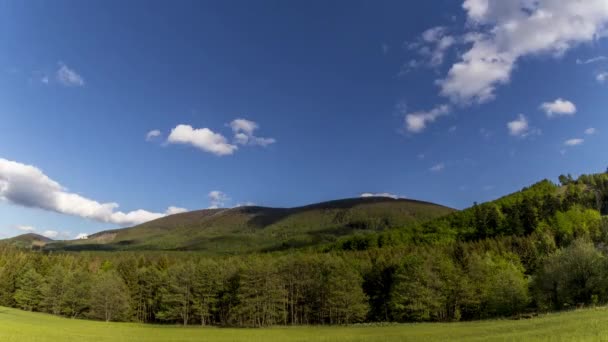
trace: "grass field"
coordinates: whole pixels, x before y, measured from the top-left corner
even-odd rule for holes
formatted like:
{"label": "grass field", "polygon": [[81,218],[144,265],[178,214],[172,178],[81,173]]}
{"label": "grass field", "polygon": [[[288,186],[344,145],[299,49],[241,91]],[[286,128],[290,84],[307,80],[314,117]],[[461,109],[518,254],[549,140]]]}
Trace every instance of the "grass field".
{"label": "grass field", "polygon": [[550,314],[529,320],[498,320],[475,322],[435,324],[433,323],[378,326],[320,327],[283,327],[264,329],[236,329],[143,325],[127,323],[109,323],[67,319],[39,313],[31,313],[18,310],[0,307],[0,341],[41,341],[76,341],[80,342],[99,341],[220,341],[320,341],[332,342],[353,341],[387,342],[398,341],[585,341],[608,341],[608,308],[601,308],[554,314]]}

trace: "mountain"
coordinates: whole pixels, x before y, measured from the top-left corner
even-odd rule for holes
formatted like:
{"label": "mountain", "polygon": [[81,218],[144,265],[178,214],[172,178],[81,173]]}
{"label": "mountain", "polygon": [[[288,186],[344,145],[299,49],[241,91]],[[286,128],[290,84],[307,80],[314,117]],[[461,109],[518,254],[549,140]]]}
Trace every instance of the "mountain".
{"label": "mountain", "polygon": [[32,233],[26,233],[28,234],[23,234],[15,237],[2,240],[0,242],[13,245],[18,247],[33,248],[40,248],[44,246],[49,243],[53,242],[53,240],[44,236],[38,234]]}
{"label": "mountain", "polygon": [[231,254],[280,250],[318,245],[335,241],[339,238],[355,234],[381,231],[389,228],[400,227],[405,228],[410,225],[423,222],[456,211],[453,209],[432,203],[407,199],[396,199],[384,197],[369,197],[338,200],[291,208],[272,208],[256,206],[239,207],[228,209],[209,209],[194,211],[172,215],[129,228],[104,231],[91,235],[85,240],[58,241],[48,242],[44,248],[50,250],[188,250],[202,251],[212,254]]}

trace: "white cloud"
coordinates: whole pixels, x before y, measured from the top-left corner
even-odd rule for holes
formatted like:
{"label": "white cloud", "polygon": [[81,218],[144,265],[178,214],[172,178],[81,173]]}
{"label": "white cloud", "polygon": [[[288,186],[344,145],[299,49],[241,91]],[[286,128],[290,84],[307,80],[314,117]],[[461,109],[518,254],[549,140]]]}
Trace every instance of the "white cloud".
{"label": "white cloud", "polygon": [[245,201],[247,202],[238,203],[234,206],[237,207],[242,207],[253,206],[257,205],[255,203],[250,201]]}
{"label": "white cloud", "polygon": [[62,231],[58,233],[60,238],[67,239],[72,239],[73,235],[70,231]]}
{"label": "white cloud", "polygon": [[193,126],[181,124],[172,129],[172,130],[166,142],[177,144],[188,144],[196,147],[204,151],[212,153],[220,156],[233,154],[238,148],[238,147],[227,142],[226,138],[222,135],[214,132],[207,128],[193,129]]}
{"label": "white cloud", "polygon": [[584,139],[577,138],[573,138],[573,139],[566,140],[564,143],[564,145],[569,146],[575,146],[580,145],[584,143]]}
{"label": "white cloud", "polygon": [[440,26],[439,26],[428,29],[422,33],[422,39],[427,42],[435,42],[445,35],[446,29],[447,28]]}
{"label": "white cloud", "polygon": [[529,132],[529,126],[527,118],[522,114],[519,114],[518,118],[515,120],[508,122],[507,125],[509,132],[510,135],[515,136],[525,137]]}
{"label": "white cloud", "polygon": [[75,236],[75,239],[80,239],[85,240],[83,239],[88,239],[88,234],[84,233],[80,233]]}
{"label": "white cloud", "polygon": [[600,83],[603,83],[607,81],[608,79],[608,71],[604,71],[596,74],[596,81]]}
{"label": "white cloud", "polygon": [[608,3],[604,0],[568,1],[546,0],[529,0],[515,1],[493,0],[464,0],[463,7],[467,13],[470,31],[463,40],[472,45],[450,69],[446,77],[437,82],[441,88],[441,94],[458,103],[483,102],[494,99],[496,86],[508,82],[517,62],[521,57],[546,53],[558,56],[580,43],[592,41],[607,34],[606,25],[608,21]]}
{"label": "white cloud", "polygon": [[252,121],[245,119],[239,118],[234,120],[229,124],[234,134],[234,139],[236,144],[245,145],[251,145],[266,146],[274,143],[277,141],[273,138],[268,138],[258,137],[254,135],[254,131],[258,129],[259,125]]}
{"label": "white cloud", "polygon": [[404,74],[413,69],[422,66],[437,67],[443,63],[445,55],[449,48],[453,46],[457,42],[455,37],[447,33],[447,29],[442,26],[437,26],[424,31],[418,41],[407,45],[408,48],[415,51],[420,55],[422,60],[418,60],[414,59],[403,65],[400,74]]}
{"label": "white cloud", "polygon": [[188,210],[189,209],[174,206],[170,206],[166,211],[166,214],[169,215],[177,214],[187,212]]}
{"label": "white cloud", "polygon": [[246,119],[235,119],[229,124],[232,129],[234,133],[242,132],[248,135],[252,135],[253,133],[258,127],[257,123],[254,122]]}
{"label": "white cloud", "polygon": [[428,124],[434,122],[438,117],[449,114],[450,109],[448,105],[441,105],[434,108],[429,111],[421,111],[409,113],[405,114],[405,122],[406,128],[409,132],[416,133],[420,132],[424,130]]}
{"label": "white cloud", "polygon": [[229,197],[224,193],[223,192],[218,190],[214,190],[214,191],[209,192],[208,196],[210,203],[209,209],[214,209],[221,208],[225,206],[226,202],[230,201],[230,197]]}
{"label": "white cloud", "polygon": [[[62,63],[59,63],[59,68],[56,73],[56,78],[59,83],[66,86],[84,86],[85,82],[84,80],[75,70],[71,69],[66,65]],[[43,81],[44,84],[44,78]]]}
{"label": "white cloud", "polygon": [[395,199],[404,198],[400,196],[390,193],[385,192],[379,193],[373,193],[368,192],[360,194],[360,197],[364,198],[373,197],[386,197]]}
{"label": "white cloud", "polygon": [[161,136],[161,131],[157,129],[156,129],[149,131],[146,135],[146,141],[150,141],[156,138]]}
{"label": "white cloud", "polygon": [[587,129],[583,132],[587,135],[593,135],[597,133],[597,130],[595,128],[591,127]]}
{"label": "white cloud", "polygon": [[541,109],[546,113],[547,117],[551,118],[559,116],[570,116],[575,114],[577,110],[575,104],[570,101],[562,99],[563,98],[559,98],[552,102],[545,102],[540,105],[540,109]]}
{"label": "white cloud", "polygon": [[443,163],[438,163],[430,168],[429,170],[433,172],[437,172],[441,171],[445,169],[445,164]]}
{"label": "white cloud", "polygon": [[36,228],[32,226],[24,225],[20,225],[16,227],[19,230],[26,232],[35,232],[36,230]]}
{"label": "white cloud", "polygon": [[600,62],[604,61],[608,59],[606,56],[599,56],[591,58],[585,60],[577,59],[575,63],[580,65],[583,64],[588,64]]}
{"label": "white cloud", "polygon": [[428,64],[431,66],[440,66],[443,62],[446,51],[456,42],[454,37],[447,34],[447,28],[439,26],[426,30],[422,35],[422,40],[429,45],[427,45],[422,47],[419,51],[420,54],[425,55],[430,58]]}
{"label": "white cloud", "polygon": [[48,238],[50,238],[52,239],[57,237],[59,234],[60,233],[54,230],[46,230],[40,234]]}
{"label": "white cloud", "polygon": [[126,213],[116,210],[119,206],[116,202],[101,203],[69,191],[57,182],[47,176],[39,169],[34,166],[0,158],[0,200],[25,207],[36,208],[89,219],[93,220],[121,225],[131,225],[138,224],[165,216],[167,213],[155,213],[140,209]]}

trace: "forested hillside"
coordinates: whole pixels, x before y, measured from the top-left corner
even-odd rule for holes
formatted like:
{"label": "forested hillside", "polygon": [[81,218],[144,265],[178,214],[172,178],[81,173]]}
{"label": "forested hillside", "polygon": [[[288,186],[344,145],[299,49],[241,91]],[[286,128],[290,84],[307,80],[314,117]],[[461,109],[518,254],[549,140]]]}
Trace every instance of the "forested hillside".
{"label": "forested hillside", "polygon": [[381,231],[394,227],[405,228],[413,224],[420,223],[453,212],[453,209],[431,203],[406,199],[396,199],[385,197],[366,197],[331,201],[293,208],[274,208],[251,206],[226,209],[208,209],[172,215],[148,222],[134,227],[101,232],[90,236],[85,240],[61,241],[47,242],[44,248],[48,250],[69,250],[73,251],[92,250],[194,250],[214,255],[272,251],[321,245],[334,242],[339,238],[357,233],[364,234]]}
{"label": "forested hillside", "polygon": [[573,178],[568,176],[560,177],[560,185],[543,181],[514,194],[414,226],[352,237],[316,250],[280,251],[232,256],[206,256],[197,252],[85,252],[75,253],[28,251],[10,246],[0,248],[0,305],[67,316],[105,320],[231,326],[267,326],[281,324],[344,324],[358,322],[458,321],[498,317],[526,316],[539,312],[608,303],[608,259],[605,253],[608,240],[608,220],[602,214],[608,209],[608,173]]}
{"label": "forested hillside", "polygon": [[608,213],[608,173],[582,176],[575,180],[569,175],[559,176],[560,184],[555,184],[548,180],[544,180],[513,194],[482,204],[475,203],[472,207],[416,225],[407,230],[393,229],[373,234],[345,238],[330,247],[347,250],[360,250],[372,247],[413,243],[424,243],[459,241],[470,241],[505,236],[525,236],[535,233],[552,235],[558,244],[566,244],[579,236],[591,234],[595,239],[600,232],[595,230],[588,232],[589,222],[595,222]]}

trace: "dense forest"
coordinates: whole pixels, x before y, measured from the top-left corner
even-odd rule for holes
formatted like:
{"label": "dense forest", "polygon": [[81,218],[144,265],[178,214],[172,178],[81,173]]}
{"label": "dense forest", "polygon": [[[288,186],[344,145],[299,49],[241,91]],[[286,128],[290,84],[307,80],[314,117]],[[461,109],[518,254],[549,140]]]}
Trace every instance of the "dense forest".
{"label": "dense forest", "polygon": [[30,251],[7,245],[0,247],[0,305],[77,318],[89,318],[110,321],[256,327],[293,324],[346,324],[362,322],[458,321],[500,317],[519,317],[545,311],[608,303],[608,220],[605,216],[608,211],[608,173],[578,177],[561,176],[559,185],[546,180],[511,195],[422,223],[394,228],[382,232],[353,236],[327,246],[287,251],[211,257],[194,252],[64,252]]}

